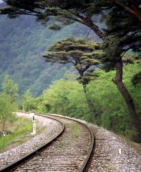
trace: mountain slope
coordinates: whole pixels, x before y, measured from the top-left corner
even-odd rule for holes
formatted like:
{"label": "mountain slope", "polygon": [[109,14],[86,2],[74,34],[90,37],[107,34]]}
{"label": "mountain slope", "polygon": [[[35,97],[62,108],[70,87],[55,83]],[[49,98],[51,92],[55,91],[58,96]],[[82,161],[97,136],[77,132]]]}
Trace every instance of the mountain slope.
{"label": "mountain slope", "polygon": [[[10,19],[5,16],[0,16],[0,86],[3,80],[3,77],[6,73],[9,74],[14,81],[19,84],[19,93],[22,94],[26,89],[30,89],[34,96],[40,95],[42,91],[49,86],[52,81],[58,79],[62,78],[65,72],[70,69],[70,66],[68,65],[52,64],[46,63],[42,56],[48,46],[49,46],[58,40],[62,39],[69,36],[73,36],[84,37],[89,33],[89,29],[81,25],[77,24],[73,24],[69,26],[64,27],[61,31],[56,32],[48,29],[47,26],[44,26],[37,22],[35,18],[30,16],[21,16],[17,18]],[[4,4],[0,4],[1,7]],[[97,39],[97,37],[94,38]]]}

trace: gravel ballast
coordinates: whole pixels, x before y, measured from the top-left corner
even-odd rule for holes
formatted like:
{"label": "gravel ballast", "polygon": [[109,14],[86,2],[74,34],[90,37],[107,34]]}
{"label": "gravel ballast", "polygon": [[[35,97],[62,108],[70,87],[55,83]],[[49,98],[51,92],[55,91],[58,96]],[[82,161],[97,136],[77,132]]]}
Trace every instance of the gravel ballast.
{"label": "gravel ballast", "polygon": [[[100,127],[90,124],[88,124],[93,130],[95,137],[95,148],[88,170],[90,172],[141,172],[141,154],[134,148],[130,142],[115,134],[114,133]],[[4,153],[0,154],[0,168],[1,168],[10,163],[16,160],[27,153],[35,149],[42,144],[48,140],[51,139],[52,135],[56,133],[61,127],[58,123],[49,119],[46,119],[42,117],[38,117],[38,120],[43,124],[49,126],[43,133],[35,137],[26,143],[19,146]]]}
{"label": "gravel ballast", "polygon": [[26,172],[24,171],[33,172],[61,172],[78,172],[85,159],[87,155],[90,143],[90,134],[88,129],[78,123],[71,120],[57,118],[62,122],[63,122],[65,126],[65,130],[64,133],[45,149],[41,152],[28,161],[18,167],[15,171],[18,172]]}
{"label": "gravel ballast", "polygon": [[[45,144],[54,138],[57,134],[62,128],[62,127],[57,121],[46,118],[40,116],[36,116],[35,114],[35,119],[40,122],[41,125],[45,127],[45,130],[40,134],[34,137],[25,143],[16,147],[5,152],[0,154],[0,169],[5,167],[5,166],[10,164],[18,160],[31,152],[35,150],[41,146]],[[22,116],[30,118],[33,118],[30,115],[21,113],[17,113],[18,116]]]}
{"label": "gravel ballast", "polygon": [[91,163],[89,170],[91,172],[141,172],[141,154],[137,152],[130,142],[115,134],[107,130],[100,127],[94,126],[95,125],[90,125],[92,128],[94,132],[95,136],[95,150],[92,158]]}

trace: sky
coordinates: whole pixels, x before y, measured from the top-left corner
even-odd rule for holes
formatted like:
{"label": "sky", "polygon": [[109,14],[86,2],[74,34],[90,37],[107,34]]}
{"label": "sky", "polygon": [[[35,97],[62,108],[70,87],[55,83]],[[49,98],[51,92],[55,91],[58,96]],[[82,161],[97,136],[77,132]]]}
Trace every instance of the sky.
{"label": "sky", "polygon": [[0,0],[0,4],[1,3],[4,1]]}

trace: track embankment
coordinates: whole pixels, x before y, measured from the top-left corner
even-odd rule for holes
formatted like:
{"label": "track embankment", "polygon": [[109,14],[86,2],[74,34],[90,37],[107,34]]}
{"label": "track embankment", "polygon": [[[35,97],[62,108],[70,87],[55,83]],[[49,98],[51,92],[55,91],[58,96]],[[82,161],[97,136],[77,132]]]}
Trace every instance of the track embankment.
{"label": "track embankment", "polygon": [[[85,170],[91,154],[94,144],[94,139],[93,134],[89,128],[86,124],[76,120],[54,116],[47,116],[47,115],[43,117],[46,118],[50,118],[53,120],[60,122],[65,129],[61,136],[56,138],[56,139],[45,147],[46,146],[42,146],[45,148],[38,148],[38,152],[36,150],[30,154],[26,155],[23,160],[21,159],[14,164],[14,162],[11,166],[9,161],[9,166],[5,167],[2,171],[21,171],[19,172],[26,171],[61,171],[68,172],[73,171],[73,172],[77,171],[81,172]],[[47,128],[50,130],[48,125]],[[27,147],[24,149],[28,149]],[[55,130],[52,131],[55,132]]]}
{"label": "track embankment", "polygon": [[[83,172],[81,171],[90,172],[141,172],[141,153],[139,153],[141,150],[141,146],[111,132],[107,130],[97,126],[89,124],[84,121],[70,118],[65,118],[61,115],[51,114],[51,117],[56,119],[60,121],[64,125],[65,129],[63,133],[49,145],[41,151],[36,152],[36,155],[25,161],[13,170],[11,171],[21,171],[36,172],[40,171],[45,172],[53,171],[64,172]],[[19,147],[4,153],[7,156],[3,157],[0,153],[0,166],[10,164],[17,154],[21,155],[22,153]],[[51,137],[59,131],[59,127],[62,131],[62,126],[58,125],[54,125],[51,121],[51,125],[47,124],[47,128],[48,136],[44,132],[44,136],[38,140],[46,141]],[[33,144],[36,139],[32,142],[32,141],[27,142],[25,147],[22,148],[24,154],[26,150],[31,151],[30,146],[31,142]],[[41,117],[44,122],[45,122],[45,117]],[[95,137],[95,142],[93,139],[93,132]],[[48,117],[50,116],[46,115],[46,121]],[[35,148],[37,145],[35,143]],[[95,143],[95,146],[92,144]],[[93,147],[95,148],[93,151]],[[13,150],[15,149],[15,153]]]}
{"label": "track embankment", "polygon": [[[45,129],[44,130],[41,134],[37,135],[25,143],[22,144],[7,151],[3,153],[0,153],[0,171],[4,171],[4,170],[8,169],[7,172],[10,168],[11,164],[15,164],[16,163],[22,159],[26,159],[26,157],[32,153],[30,152],[34,152],[39,149],[45,145],[49,143],[55,138],[60,135],[61,132],[63,132],[64,128],[61,123],[57,121],[49,118],[45,118],[40,116],[35,116],[35,118],[40,124],[40,125],[44,126]],[[29,117],[28,113],[23,113],[19,112],[18,115],[21,116]]]}

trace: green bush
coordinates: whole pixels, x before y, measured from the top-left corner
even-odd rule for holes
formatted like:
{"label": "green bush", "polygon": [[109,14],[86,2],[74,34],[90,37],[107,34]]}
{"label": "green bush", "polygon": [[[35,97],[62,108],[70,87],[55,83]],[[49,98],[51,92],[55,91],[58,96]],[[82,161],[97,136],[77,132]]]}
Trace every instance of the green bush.
{"label": "green bush", "polygon": [[[99,76],[98,78],[93,81],[89,84],[88,92],[90,97],[92,101],[96,103],[96,107],[99,114],[96,123],[104,127],[112,130],[118,133],[128,136],[133,139],[133,137],[136,137],[136,133],[131,123],[130,118],[127,107],[123,98],[120,94],[116,86],[112,81],[112,77],[113,79],[115,75],[115,71],[105,72],[101,70],[97,70],[96,72]],[[139,115],[141,116],[141,106],[140,102],[141,98],[141,85],[137,85],[135,89],[131,81],[134,75],[140,71],[140,63],[138,64],[131,64],[124,67],[124,72],[123,81],[127,87],[133,98],[134,99],[136,108]]]}
{"label": "green bush", "polygon": [[[135,141],[137,139],[136,132],[131,122],[127,107],[123,98],[118,90],[116,86],[112,81],[112,79],[115,75],[115,71],[106,72],[102,70],[98,69],[94,72],[99,76],[89,83],[87,90],[87,93],[89,98],[94,105],[97,113],[97,116],[95,122],[97,124],[113,131],[120,134],[127,136]],[[56,81],[51,85],[49,89],[45,90],[41,96],[37,98],[30,99],[30,104],[34,104],[34,109],[31,105],[31,111],[37,112],[50,113],[56,113],[65,115],[86,120],[91,122],[91,113],[86,102],[86,99],[83,90],[82,85],[77,82],[74,78],[70,77],[70,79],[63,79]],[[137,84],[136,87],[132,84],[132,80],[133,76],[140,72],[140,63],[135,63],[137,64],[132,64],[124,66],[124,73],[123,80],[134,100],[138,115],[141,115],[141,103],[140,105],[141,97],[141,84]]]}
{"label": "green bush", "polygon": [[69,116],[78,118],[90,120],[90,112],[86,102],[85,96],[81,85],[77,81],[73,80],[63,80],[63,79],[53,83],[48,90],[44,91],[43,96],[43,102],[46,107],[47,107],[46,110],[51,113],[57,113]]}
{"label": "green bush", "polygon": [[2,129],[1,127],[0,130],[4,131],[6,128],[6,123],[7,121],[11,122],[15,119],[15,115],[12,113],[16,110],[16,106],[13,104],[11,104],[11,99],[10,97],[6,95],[1,93],[0,96],[0,124],[2,125]]}

